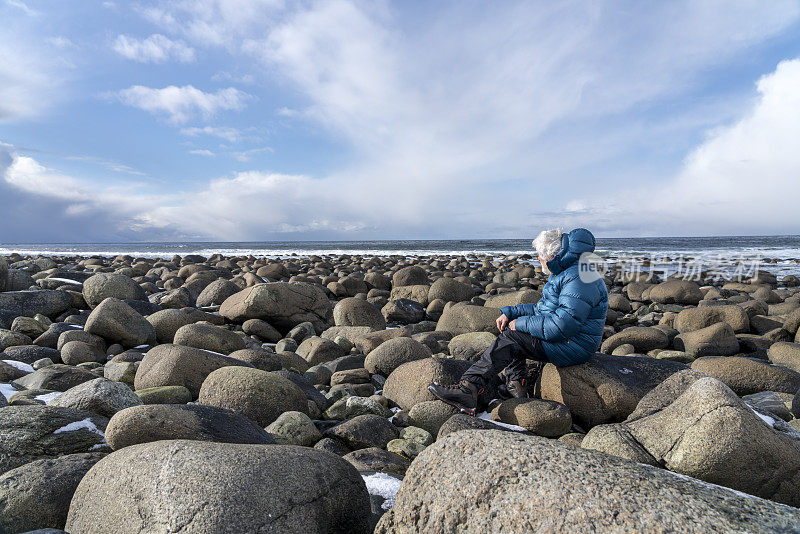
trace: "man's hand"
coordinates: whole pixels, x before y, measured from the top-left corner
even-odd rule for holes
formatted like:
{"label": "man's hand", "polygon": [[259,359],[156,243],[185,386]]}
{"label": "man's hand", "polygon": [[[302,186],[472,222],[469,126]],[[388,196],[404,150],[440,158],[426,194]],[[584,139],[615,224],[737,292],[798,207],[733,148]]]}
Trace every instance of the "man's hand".
{"label": "man's hand", "polygon": [[516,320],[517,319],[513,320],[508,324],[508,326],[512,331],[516,331],[515,325],[516,321]]}
{"label": "man's hand", "polygon": [[503,332],[506,327],[509,323],[509,319],[508,318],[505,314],[501,314],[496,321],[496,325],[499,331]]}

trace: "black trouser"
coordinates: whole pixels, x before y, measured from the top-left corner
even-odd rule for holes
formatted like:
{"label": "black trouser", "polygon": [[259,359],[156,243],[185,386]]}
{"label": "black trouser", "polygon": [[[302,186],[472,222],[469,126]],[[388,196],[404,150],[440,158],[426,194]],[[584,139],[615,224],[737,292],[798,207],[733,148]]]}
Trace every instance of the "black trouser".
{"label": "black trouser", "polygon": [[526,359],[548,362],[540,339],[526,333],[512,330],[506,328],[493,342],[486,350],[478,361],[473,364],[462,376],[462,380],[466,380],[476,385],[479,389],[484,387],[492,375],[497,375],[501,370],[506,369],[506,381],[523,380],[527,375]]}

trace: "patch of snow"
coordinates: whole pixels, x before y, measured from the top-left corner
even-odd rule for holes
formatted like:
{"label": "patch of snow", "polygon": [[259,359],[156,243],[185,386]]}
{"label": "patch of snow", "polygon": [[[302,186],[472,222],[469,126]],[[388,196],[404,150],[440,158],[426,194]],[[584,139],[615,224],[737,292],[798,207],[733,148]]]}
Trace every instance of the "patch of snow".
{"label": "patch of snow", "polygon": [[67,284],[82,285],[82,282],[79,282],[74,280],[63,278],[58,278],[54,277],[52,278],[47,278],[47,280],[53,280],[59,282],[65,283]]}
{"label": "patch of snow", "polygon": [[70,423],[54,431],[53,434],[55,434],[85,429],[96,433],[105,439],[104,433],[92,422],[90,418],[85,418],[87,419]]}
{"label": "patch of snow", "polygon": [[2,361],[16,368],[17,369],[27,373],[31,373],[34,372],[34,368],[30,365],[23,362],[12,360],[4,360]]}
{"label": "patch of snow", "polygon": [[382,505],[382,509],[387,510],[391,509],[395,502],[395,497],[401,486],[402,481],[395,478],[384,473],[377,473],[370,475],[361,475],[366,485],[369,494],[379,496],[385,499]]}
{"label": "patch of snow", "polygon": [[633,371],[629,369],[625,368],[624,368],[620,370],[620,373],[624,374],[628,374],[633,373]]}
{"label": "patch of snow", "polygon": [[774,428],[775,423],[775,419],[767,415],[761,413],[755,410],[751,407],[751,410],[761,419],[772,428]]}
{"label": "patch of snow", "polygon": [[49,393],[40,395],[34,397],[34,399],[39,400],[47,404],[54,400],[62,394],[62,392],[53,392]]}
{"label": "patch of snow", "polygon": [[90,452],[92,450],[95,450],[106,447],[107,445],[105,442],[104,443],[100,443],[96,444],[89,448]]}
{"label": "patch of snow", "polygon": [[15,387],[10,384],[4,383],[0,383],[0,393],[8,400],[11,396],[19,391]]}
{"label": "patch of snow", "polygon": [[492,420],[490,414],[487,412],[483,412],[475,416],[478,418],[487,421],[504,428],[515,431],[522,432],[528,431],[524,427]]}
{"label": "patch of snow", "polygon": [[396,407],[392,407],[391,410],[394,414],[395,413],[402,411],[400,407],[394,406]]}

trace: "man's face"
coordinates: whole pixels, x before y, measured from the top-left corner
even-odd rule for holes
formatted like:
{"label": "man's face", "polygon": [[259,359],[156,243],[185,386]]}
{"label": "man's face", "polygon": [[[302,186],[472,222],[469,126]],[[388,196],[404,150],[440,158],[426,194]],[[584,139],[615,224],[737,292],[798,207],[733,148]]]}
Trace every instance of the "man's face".
{"label": "man's face", "polygon": [[542,266],[542,268],[543,272],[549,276],[551,273],[548,268],[546,260],[544,260],[539,254],[538,259],[539,261]]}

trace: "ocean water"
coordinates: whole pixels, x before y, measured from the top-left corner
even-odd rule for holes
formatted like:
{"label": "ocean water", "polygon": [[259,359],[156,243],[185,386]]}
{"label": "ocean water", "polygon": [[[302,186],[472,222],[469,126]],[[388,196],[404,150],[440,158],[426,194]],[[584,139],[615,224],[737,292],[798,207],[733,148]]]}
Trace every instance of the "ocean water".
{"label": "ocean water", "polygon": [[[127,254],[137,257],[168,258],[174,255],[198,254],[208,256],[213,254],[279,257],[318,255],[336,256],[344,254],[374,256],[398,255],[407,257],[444,255],[483,256],[500,256],[534,254],[530,239],[517,239],[465,240],[407,240],[220,242],[60,243],[25,244],[21,243],[0,244],[0,256],[15,252],[23,255],[112,256]],[[800,235],[782,236],[667,237],[627,238],[598,238],[596,253],[609,262],[619,262],[648,260],[653,263],[673,264],[682,260],[707,263],[759,265],[761,269],[782,273],[800,274]]]}

